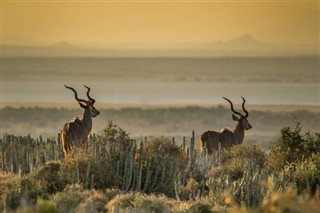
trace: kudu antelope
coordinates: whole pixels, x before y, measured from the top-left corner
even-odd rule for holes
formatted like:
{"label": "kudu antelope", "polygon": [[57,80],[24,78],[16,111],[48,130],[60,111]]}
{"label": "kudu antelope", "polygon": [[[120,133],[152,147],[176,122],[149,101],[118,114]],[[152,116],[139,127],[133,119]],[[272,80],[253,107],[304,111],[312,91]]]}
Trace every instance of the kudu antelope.
{"label": "kudu antelope", "polygon": [[94,107],[95,100],[89,95],[90,91],[90,88],[84,85],[87,89],[87,96],[89,100],[79,99],[76,90],[71,87],[65,86],[66,88],[71,90],[74,92],[75,98],[78,102],[81,108],[85,109],[84,110],[82,117],[78,116],[65,124],[62,130],[62,142],[63,150],[66,157],[72,150],[76,150],[77,148],[82,146],[88,139],[91,133],[92,127],[92,117],[95,117],[101,113]]}
{"label": "kudu antelope", "polygon": [[[232,102],[228,99],[224,97],[222,97],[230,103],[232,112],[233,112],[232,116],[233,120],[237,122],[236,126],[234,130],[231,130],[227,128],[223,128],[220,132],[212,131],[207,131],[201,135],[200,142],[200,146],[201,152],[205,146],[206,150],[207,148],[208,154],[212,154],[213,152],[218,150],[219,143],[221,143],[221,148],[229,148],[234,145],[243,143],[245,134],[245,130],[248,130],[252,128],[252,127],[248,120],[247,119],[249,114],[247,110],[245,108],[245,100],[242,96],[243,101],[242,106],[242,108],[246,115],[242,115],[241,113],[234,110]],[[235,116],[238,115],[239,117]]]}

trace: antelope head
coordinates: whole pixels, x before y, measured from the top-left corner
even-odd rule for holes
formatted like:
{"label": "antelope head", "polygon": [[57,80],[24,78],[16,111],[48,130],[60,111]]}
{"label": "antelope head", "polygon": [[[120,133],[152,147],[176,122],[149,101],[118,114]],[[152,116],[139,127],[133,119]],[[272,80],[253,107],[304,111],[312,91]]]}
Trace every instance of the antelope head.
{"label": "antelope head", "polygon": [[71,87],[64,85],[67,89],[69,89],[73,91],[75,95],[75,98],[78,102],[81,108],[82,108],[89,113],[91,117],[95,117],[101,113],[94,107],[95,99],[92,98],[89,93],[91,89],[87,86],[85,85],[83,86],[87,88],[87,96],[89,100],[86,100],[78,98],[78,96],[76,90]]}
{"label": "antelope head", "polygon": [[[238,122],[245,130],[248,130],[252,128],[252,126],[249,122],[247,118],[248,118],[249,114],[247,110],[245,108],[245,100],[242,96],[243,101],[242,106],[242,108],[245,113],[245,115],[244,115],[239,112],[235,111],[233,107],[233,103],[228,99],[224,97],[222,97],[230,103],[232,112],[233,112],[232,116],[233,120]],[[235,116],[238,115],[239,117]]]}

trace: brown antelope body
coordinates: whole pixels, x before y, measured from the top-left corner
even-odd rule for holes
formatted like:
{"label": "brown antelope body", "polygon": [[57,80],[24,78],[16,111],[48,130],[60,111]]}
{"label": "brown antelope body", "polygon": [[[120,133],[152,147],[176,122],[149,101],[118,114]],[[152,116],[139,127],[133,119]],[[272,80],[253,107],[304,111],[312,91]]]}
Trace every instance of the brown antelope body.
{"label": "brown antelope body", "polygon": [[73,88],[66,86],[65,87],[73,91],[75,95],[75,98],[78,102],[81,108],[85,109],[84,110],[82,117],[79,116],[71,120],[65,124],[62,130],[62,145],[65,156],[67,156],[72,150],[76,150],[77,148],[82,146],[88,139],[91,133],[92,127],[92,117],[95,117],[101,113],[94,107],[95,100],[89,96],[90,88],[84,85],[87,89],[87,96],[89,100],[79,99],[76,92]]}
{"label": "brown antelope body", "polygon": [[[240,113],[234,110],[232,102],[228,99],[224,97],[222,97],[230,103],[232,112],[233,112],[232,116],[233,120],[237,122],[236,126],[234,130],[232,130],[228,128],[223,128],[220,132],[212,131],[207,131],[201,135],[200,142],[200,144],[201,152],[205,146],[206,150],[207,148],[208,154],[212,154],[213,152],[218,150],[219,143],[221,144],[221,148],[229,148],[233,146],[233,145],[242,144],[244,140],[245,132],[245,130],[248,130],[252,128],[252,127],[248,120],[247,119],[249,114],[244,105],[245,105],[245,100],[242,96],[243,101],[242,106],[242,108],[245,113],[245,116]],[[235,116],[238,115],[239,117]]]}

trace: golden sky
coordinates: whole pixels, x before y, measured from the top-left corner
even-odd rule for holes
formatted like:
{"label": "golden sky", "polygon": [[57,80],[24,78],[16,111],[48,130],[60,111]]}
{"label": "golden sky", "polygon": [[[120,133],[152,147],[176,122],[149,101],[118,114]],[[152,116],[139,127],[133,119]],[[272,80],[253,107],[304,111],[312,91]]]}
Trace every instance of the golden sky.
{"label": "golden sky", "polygon": [[33,42],[55,43],[63,41],[80,44],[113,44],[142,45],[156,47],[166,44],[189,43],[202,43],[220,40],[226,41],[248,33],[260,41],[301,44],[319,44],[319,1],[285,1],[258,2],[252,1],[245,2],[225,1],[175,2],[143,1],[135,2],[97,1],[93,2],[75,1],[12,1],[1,0],[2,43],[28,43]]}

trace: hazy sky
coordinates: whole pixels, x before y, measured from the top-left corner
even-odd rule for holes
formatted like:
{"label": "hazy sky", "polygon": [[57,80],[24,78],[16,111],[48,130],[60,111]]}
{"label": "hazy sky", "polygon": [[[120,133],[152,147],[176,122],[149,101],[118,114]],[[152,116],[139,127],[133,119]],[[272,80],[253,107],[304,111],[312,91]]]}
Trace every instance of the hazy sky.
{"label": "hazy sky", "polygon": [[99,44],[113,44],[160,47],[164,44],[210,42],[218,40],[229,40],[245,34],[250,34],[257,39],[267,42],[277,42],[299,44],[319,44],[319,19],[320,1],[264,2],[256,2],[252,1],[244,2],[226,1],[206,2],[161,2],[157,1],[123,2],[98,1],[94,2],[76,1],[60,1],[52,2],[1,0],[1,13],[3,43],[34,44],[39,42],[54,43],[65,41],[72,43]]}

